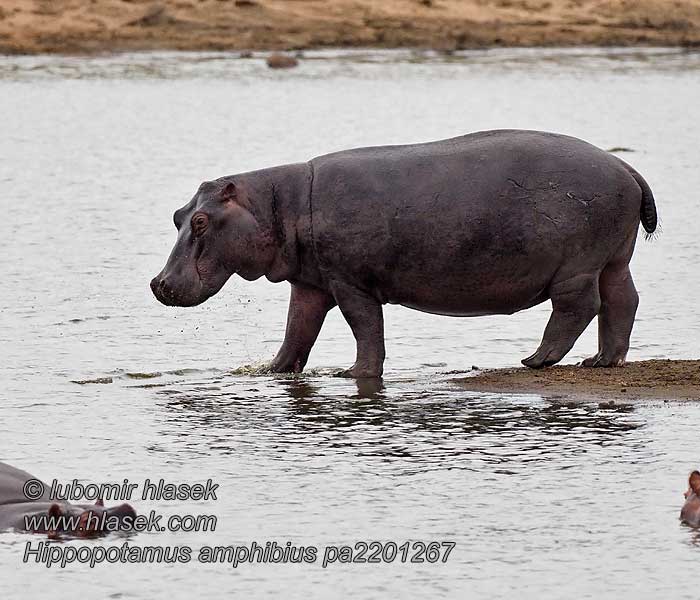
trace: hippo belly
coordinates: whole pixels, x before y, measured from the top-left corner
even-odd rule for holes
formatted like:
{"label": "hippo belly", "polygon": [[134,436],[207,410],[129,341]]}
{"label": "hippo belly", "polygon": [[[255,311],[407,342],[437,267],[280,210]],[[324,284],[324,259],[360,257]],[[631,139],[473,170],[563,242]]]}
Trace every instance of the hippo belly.
{"label": "hippo belly", "polygon": [[[407,236],[394,235],[389,260],[383,263],[379,256],[368,257],[363,270],[352,274],[353,278],[367,278],[368,287],[388,303],[399,304],[425,312],[453,316],[477,316],[493,314],[510,314],[535,305],[548,299],[547,288],[561,262],[562,247],[548,247],[534,240],[530,247],[525,247],[523,231],[513,231],[506,239],[499,234],[491,235],[497,229],[482,221],[477,230],[467,224],[443,230],[454,234],[438,236],[421,228],[419,223],[406,229]],[[432,224],[438,227],[447,226],[435,219]]]}

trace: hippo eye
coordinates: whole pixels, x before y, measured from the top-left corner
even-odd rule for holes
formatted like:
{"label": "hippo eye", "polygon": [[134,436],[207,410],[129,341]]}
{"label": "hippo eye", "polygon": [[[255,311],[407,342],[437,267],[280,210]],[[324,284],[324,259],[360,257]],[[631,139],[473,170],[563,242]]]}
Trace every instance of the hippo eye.
{"label": "hippo eye", "polygon": [[202,235],[206,229],[208,225],[208,218],[206,214],[202,213],[196,213],[191,220],[191,224],[192,230],[195,236]]}

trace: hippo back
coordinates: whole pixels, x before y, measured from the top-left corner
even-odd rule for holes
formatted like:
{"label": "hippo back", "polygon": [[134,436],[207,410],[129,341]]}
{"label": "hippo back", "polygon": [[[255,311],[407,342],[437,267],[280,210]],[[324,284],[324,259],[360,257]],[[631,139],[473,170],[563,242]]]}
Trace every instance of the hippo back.
{"label": "hippo back", "polygon": [[[0,505],[25,503],[29,501],[25,496],[23,490],[26,481],[37,478],[24,471],[0,462]],[[44,493],[42,497],[35,499],[38,501],[49,501],[49,487],[44,484]]]}

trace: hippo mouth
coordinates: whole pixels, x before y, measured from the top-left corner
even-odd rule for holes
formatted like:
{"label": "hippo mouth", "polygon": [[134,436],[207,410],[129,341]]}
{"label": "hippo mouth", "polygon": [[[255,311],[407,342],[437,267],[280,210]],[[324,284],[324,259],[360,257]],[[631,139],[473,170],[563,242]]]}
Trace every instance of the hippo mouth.
{"label": "hippo mouth", "polygon": [[158,301],[167,306],[188,307],[196,306],[203,303],[218,292],[234,273],[229,273],[222,270],[213,283],[207,278],[202,277],[199,265],[196,261],[191,271],[193,276],[187,277],[168,275],[162,272],[155,277],[150,283],[151,290]]}
{"label": "hippo mouth", "polygon": [[195,306],[202,303],[207,300],[210,296],[205,293],[205,289],[201,279],[198,279],[196,286],[178,287],[173,286],[167,279],[158,276],[151,281],[150,286],[153,293],[158,301],[167,306],[175,306],[186,307]]}
{"label": "hippo mouth", "polygon": [[156,277],[151,282],[150,286],[153,293],[157,300],[166,306],[185,307],[192,307],[203,303],[218,292],[224,284],[226,279],[220,285],[214,286],[205,285],[200,279],[197,285],[179,288],[174,288]]}
{"label": "hippo mouth", "polygon": [[167,306],[191,307],[203,303],[212,295],[203,280],[200,271],[196,268],[196,278],[190,278],[186,281],[179,277],[167,276],[162,273],[155,277],[150,284],[151,290],[158,301]]}

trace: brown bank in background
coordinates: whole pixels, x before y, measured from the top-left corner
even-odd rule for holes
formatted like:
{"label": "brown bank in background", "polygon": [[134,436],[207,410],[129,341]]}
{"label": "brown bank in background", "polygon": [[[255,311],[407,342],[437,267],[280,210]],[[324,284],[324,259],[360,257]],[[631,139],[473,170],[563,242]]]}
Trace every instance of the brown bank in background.
{"label": "brown bank in background", "polygon": [[330,47],[421,47],[446,50],[500,46],[640,45],[700,46],[700,0],[259,0],[3,0],[0,4],[0,53],[83,53],[131,50],[285,50]]}
{"label": "brown bank in background", "polygon": [[457,381],[466,390],[502,393],[531,393],[546,396],[565,396],[574,399],[611,399],[623,401],[637,399],[700,400],[700,360],[649,360],[629,363],[625,367],[613,368],[583,368],[572,365],[551,367],[540,370],[522,368],[487,370]]}

